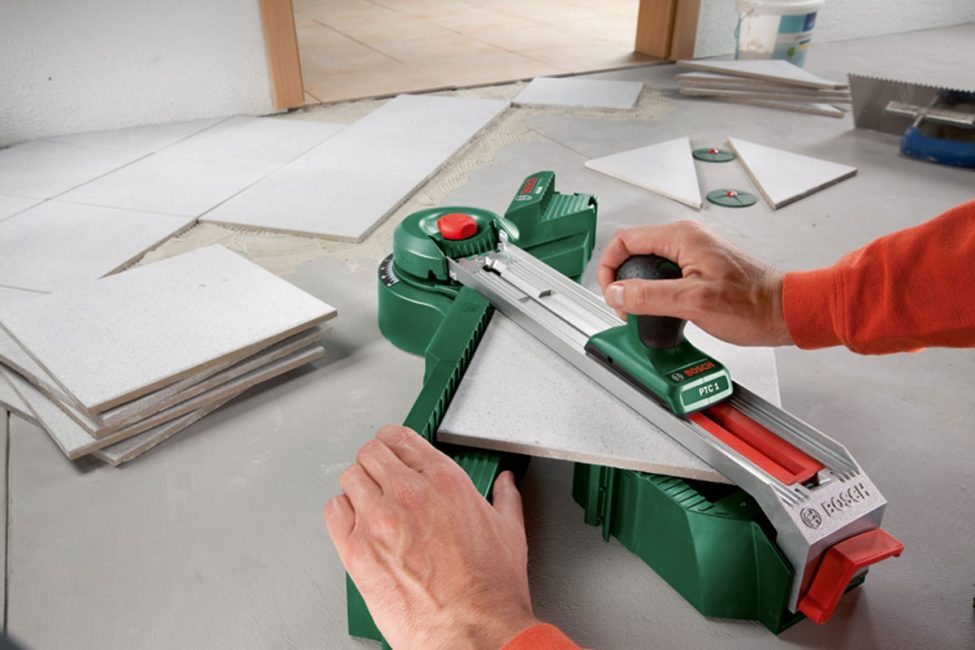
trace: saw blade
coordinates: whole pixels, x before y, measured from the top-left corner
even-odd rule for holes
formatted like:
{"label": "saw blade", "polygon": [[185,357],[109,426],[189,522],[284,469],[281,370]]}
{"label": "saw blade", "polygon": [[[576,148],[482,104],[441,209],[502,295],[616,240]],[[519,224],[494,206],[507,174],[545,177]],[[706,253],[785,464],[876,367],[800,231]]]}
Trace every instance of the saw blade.
{"label": "saw blade", "polygon": [[852,102],[854,122],[857,128],[870,129],[901,136],[914,120],[911,116],[893,114],[884,110],[891,101],[920,106],[930,106],[944,92],[966,92],[961,89],[942,87],[855,74],[848,74]]}

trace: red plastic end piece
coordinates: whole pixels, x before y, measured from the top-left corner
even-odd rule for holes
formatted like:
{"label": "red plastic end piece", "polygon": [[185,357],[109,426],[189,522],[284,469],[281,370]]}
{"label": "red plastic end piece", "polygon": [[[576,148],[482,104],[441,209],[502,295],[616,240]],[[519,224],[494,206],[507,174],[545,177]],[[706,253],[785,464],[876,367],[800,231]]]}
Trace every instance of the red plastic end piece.
{"label": "red plastic end piece", "polygon": [[471,215],[460,213],[449,213],[439,218],[436,223],[440,233],[445,239],[452,240],[462,240],[467,239],[477,234],[478,228],[477,223]]}
{"label": "red plastic end piece", "polygon": [[800,600],[797,608],[817,624],[822,624],[829,620],[850,581],[860,570],[890,557],[900,556],[904,548],[903,544],[882,529],[877,528],[854,536],[834,545],[826,552],[807,592]]}

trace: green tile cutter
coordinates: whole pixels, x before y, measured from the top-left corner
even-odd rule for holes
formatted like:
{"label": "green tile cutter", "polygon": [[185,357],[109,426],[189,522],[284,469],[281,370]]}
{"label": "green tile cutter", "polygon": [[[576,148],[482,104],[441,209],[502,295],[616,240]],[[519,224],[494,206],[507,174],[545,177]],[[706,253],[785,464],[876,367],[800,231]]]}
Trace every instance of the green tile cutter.
{"label": "green tile cutter", "polygon": [[[585,522],[602,527],[604,539],[616,536],[706,616],[757,619],[776,633],[807,616],[821,623],[828,619],[843,593],[862,583],[868,566],[902,551],[902,545],[879,527],[886,501],[848,452],[838,443],[732,381],[725,367],[684,340],[682,320],[631,316],[624,326],[599,297],[577,284],[592,254],[598,201],[591,195],[557,193],[552,172],[537,172],[523,182],[503,217],[479,208],[449,207],[424,210],[407,217],[394,234],[394,251],[379,266],[379,327],[385,337],[402,349],[426,356],[424,386],[404,423],[434,442],[441,420],[495,309],[501,311],[647,419],[648,428],[672,437],[736,484],[724,485],[576,463],[572,496],[585,510]],[[497,452],[459,447],[444,448],[469,473],[480,492],[488,497],[494,479],[504,468],[523,468],[527,459]],[[652,279],[675,277],[681,269],[663,258],[647,256],[629,260],[620,270],[625,276]],[[382,640],[354,584],[347,580],[350,634]]]}

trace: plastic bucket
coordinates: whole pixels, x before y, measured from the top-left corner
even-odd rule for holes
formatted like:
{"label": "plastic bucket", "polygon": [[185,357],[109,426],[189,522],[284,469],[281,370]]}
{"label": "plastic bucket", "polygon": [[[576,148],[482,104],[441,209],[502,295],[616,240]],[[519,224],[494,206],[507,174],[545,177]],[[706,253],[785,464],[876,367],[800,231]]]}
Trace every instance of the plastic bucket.
{"label": "plastic bucket", "polygon": [[739,20],[736,32],[737,41],[736,59],[784,59],[803,67],[818,12],[825,4],[825,0],[736,0]]}

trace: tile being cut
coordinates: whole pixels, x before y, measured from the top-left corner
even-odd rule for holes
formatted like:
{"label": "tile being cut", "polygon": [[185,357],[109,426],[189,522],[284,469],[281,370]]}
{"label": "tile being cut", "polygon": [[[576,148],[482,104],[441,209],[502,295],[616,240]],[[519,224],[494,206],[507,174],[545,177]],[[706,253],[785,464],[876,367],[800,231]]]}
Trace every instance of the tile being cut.
{"label": "tile being cut", "polygon": [[293,233],[312,234],[342,240],[358,241],[365,237],[454,154],[507,107],[508,102],[450,97],[400,95],[256,184],[201,217],[204,221]]}
{"label": "tile being cut", "polygon": [[[320,346],[314,345],[259,368],[185,402],[111,434],[100,438],[93,437],[88,432],[24,379],[8,370],[0,370],[28,406],[35,419],[52,437],[66,455],[73,459],[147,431],[153,430],[154,435],[162,435],[165,431],[160,428],[197,411],[210,407],[216,401],[225,402],[247,389],[293,369],[319,359],[325,354]],[[183,419],[183,429],[193,422]],[[170,435],[176,432],[166,429]]]}
{"label": "tile being cut", "polygon": [[210,246],[103,279],[75,289],[4,307],[0,314],[0,323],[85,411],[95,415],[145,395],[239,354],[246,356],[335,316],[337,310],[221,246]]}
{"label": "tile being cut", "polygon": [[728,138],[729,145],[736,153],[761,194],[773,209],[777,209],[857,174],[857,169],[853,167],[781,150],[734,138]]}
{"label": "tile being cut", "polygon": [[138,159],[141,155],[137,153],[74,145],[60,142],[38,140],[14,146],[0,152],[0,194],[18,197],[42,199],[51,198],[117,169]]}
{"label": "tile being cut", "polygon": [[193,224],[193,218],[140,212],[111,208],[73,204],[52,199],[0,223],[0,285],[22,288],[37,291],[59,291],[84,282],[95,280],[125,266],[159,243]]}
{"label": "tile being cut", "polygon": [[17,197],[4,195],[0,195],[0,222],[39,203],[37,199]]}
{"label": "tile being cut", "polygon": [[133,152],[142,155],[153,153],[222,122],[228,118],[220,117],[131,127],[119,129],[57,136],[46,139],[69,144]]}
{"label": "tile being cut", "polygon": [[532,80],[512,101],[517,105],[544,105],[626,109],[632,108],[636,103],[643,89],[643,83],[635,81],[619,81],[573,78],[554,78],[540,77]]}
{"label": "tile being cut", "polygon": [[702,200],[697,175],[688,136],[611,155],[586,161],[586,167],[694,208],[701,208]]}
{"label": "tile being cut", "polygon": [[847,84],[826,79],[813,74],[785,60],[738,60],[730,61],[698,60],[684,60],[678,61],[677,66],[693,69],[742,77],[761,79],[808,88],[827,89],[846,88]]}
{"label": "tile being cut", "polygon": [[232,158],[276,165],[287,163],[344,129],[347,125],[320,122],[234,116],[215,126],[185,139],[167,148],[167,153],[215,158]]}
{"label": "tile being cut", "polygon": [[198,216],[246,188],[268,174],[275,167],[270,164],[230,158],[208,158],[161,152],[149,156],[117,171],[86,184],[62,196],[62,201],[192,217]]}

